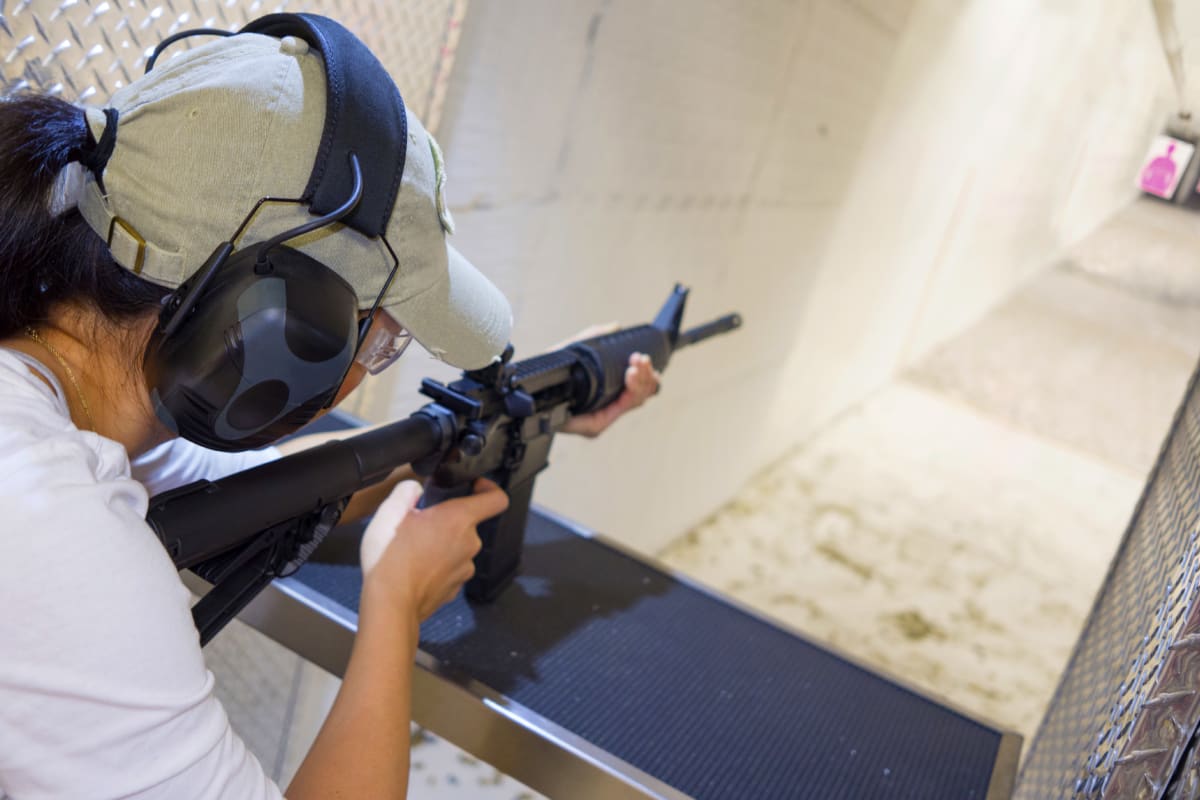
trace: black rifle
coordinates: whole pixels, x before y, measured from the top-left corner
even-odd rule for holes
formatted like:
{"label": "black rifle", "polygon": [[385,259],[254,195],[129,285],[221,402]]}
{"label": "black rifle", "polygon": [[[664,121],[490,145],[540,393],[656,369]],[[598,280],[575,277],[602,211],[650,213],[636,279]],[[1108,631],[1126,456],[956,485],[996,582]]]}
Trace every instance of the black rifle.
{"label": "black rifle", "polygon": [[741,318],[735,313],[683,333],[680,329],[688,291],[678,285],[653,322],[585,340],[514,364],[510,345],[499,363],[469,372],[448,385],[425,379],[420,392],[434,400],[409,417],[349,438],[333,441],[219,480],[197,482],[151,497],[147,519],[179,569],[189,568],[214,586],[192,609],[204,645],[273,579],[291,574],[307,559],[337,522],[352,493],[385,479],[395,468],[408,463],[426,479],[424,506],[470,493],[476,477],[492,479],[510,496],[506,512],[478,526],[483,546],[475,561],[476,573],[466,586],[467,597],[485,602],[495,598],[515,577],[522,552],[525,526],[536,475],[546,467],[553,437],[572,416],[600,409],[620,396],[631,353],[648,354],[656,370],[663,371],[675,350],[740,326]]}

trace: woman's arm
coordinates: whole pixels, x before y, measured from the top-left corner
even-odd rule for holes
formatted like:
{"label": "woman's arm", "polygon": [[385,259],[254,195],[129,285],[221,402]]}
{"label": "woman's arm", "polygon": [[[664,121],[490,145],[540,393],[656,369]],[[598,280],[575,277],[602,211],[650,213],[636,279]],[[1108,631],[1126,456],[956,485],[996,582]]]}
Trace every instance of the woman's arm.
{"label": "woman's arm", "polygon": [[292,800],[315,798],[404,798],[409,766],[412,673],[420,622],[451,599],[474,571],[472,559],[481,547],[475,526],[507,508],[508,498],[494,483],[481,479],[475,483],[475,494],[426,509],[416,509],[422,488],[411,481],[400,484],[379,508],[364,534],[362,549],[364,576],[358,631],[341,689],[317,738],[286,794]]}
{"label": "woman's arm", "polygon": [[312,798],[405,798],[409,770],[411,683],[419,625],[414,617],[384,603],[366,603],[365,598],[348,668],[332,709],[287,792],[289,800]]}

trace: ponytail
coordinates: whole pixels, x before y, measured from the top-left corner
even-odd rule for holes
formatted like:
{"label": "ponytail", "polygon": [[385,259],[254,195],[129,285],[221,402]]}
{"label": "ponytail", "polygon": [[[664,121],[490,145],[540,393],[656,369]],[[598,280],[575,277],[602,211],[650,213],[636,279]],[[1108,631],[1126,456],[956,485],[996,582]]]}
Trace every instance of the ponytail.
{"label": "ponytail", "polygon": [[35,95],[22,95],[0,100],[0,338],[12,336],[26,327],[46,321],[55,305],[70,301],[88,302],[112,321],[126,321],[155,311],[168,290],[134,276],[115,262],[106,244],[87,224],[73,207],[58,215],[52,208],[52,194],[60,174],[70,164],[85,158],[95,145],[82,109],[58,98]]}

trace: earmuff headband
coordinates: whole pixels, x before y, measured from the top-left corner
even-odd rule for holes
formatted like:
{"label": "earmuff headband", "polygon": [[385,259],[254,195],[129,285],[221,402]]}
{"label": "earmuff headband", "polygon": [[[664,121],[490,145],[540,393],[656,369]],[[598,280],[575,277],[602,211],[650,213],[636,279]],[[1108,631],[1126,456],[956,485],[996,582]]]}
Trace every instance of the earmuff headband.
{"label": "earmuff headband", "polygon": [[391,215],[404,167],[407,141],[407,120],[403,100],[386,69],[354,35],[332,19],[309,14],[272,14],[251,22],[240,31],[280,37],[293,36],[305,41],[323,57],[327,79],[326,110],[322,138],[303,199],[311,203],[312,212],[326,215],[341,205],[353,188],[353,176],[348,166],[348,156],[354,152],[367,168],[362,200],[344,223],[372,238],[383,234]]}
{"label": "earmuff headband", "polygon": [[[343,223],[372,238],[383,234],[392,211],[404,168],[407,145],[407,117],[402,97],[384,66],[353,34],[337,22],[317,15],[280,13],[268,15],[248,23],[239,33],[257,33],[279,38],[292,36],[305,41],[323,57],[327,82],[325,119],[322,137],[303,198],[314,214],[328,214],[340,207],[354,186],[354,177],[346,165],[351,153],[370,166],[361,202]],[[236,36],[221,29],[202,28],[178,32],[159,43],[146,63],[147,74],[163,51],[176,41],[195,35]]]}

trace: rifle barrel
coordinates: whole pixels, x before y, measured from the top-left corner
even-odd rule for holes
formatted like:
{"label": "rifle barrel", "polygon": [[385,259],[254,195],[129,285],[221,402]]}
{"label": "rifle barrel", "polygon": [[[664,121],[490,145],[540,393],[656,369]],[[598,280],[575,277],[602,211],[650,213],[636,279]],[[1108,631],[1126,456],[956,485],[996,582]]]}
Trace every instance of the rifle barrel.
{"label": "rifle barrel", "polygon": [[732,331],[740,327],[743,322],[740,314],[732,313],[712,321],[690,329],[680,334],[675,347],[677,349],[695,344],[713,336]]}

